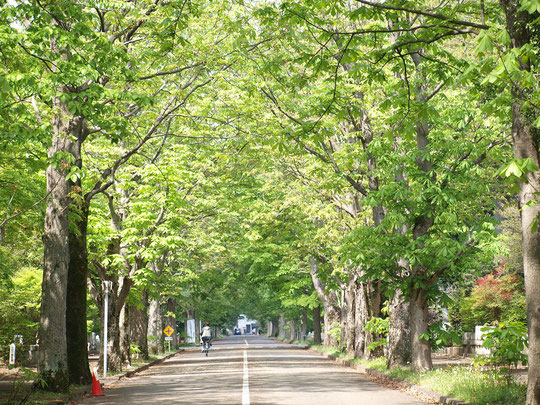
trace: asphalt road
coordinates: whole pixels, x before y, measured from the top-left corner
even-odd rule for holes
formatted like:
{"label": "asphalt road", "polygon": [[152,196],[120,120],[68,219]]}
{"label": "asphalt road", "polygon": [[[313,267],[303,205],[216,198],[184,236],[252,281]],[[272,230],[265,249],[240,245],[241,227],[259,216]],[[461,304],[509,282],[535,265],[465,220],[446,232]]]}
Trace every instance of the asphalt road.
{"label": "asphalt road", "polygon": [[285,404],[330,405],[337,404],[396,405],[425,404],[417,399],[374,383],[355,370],[340,366],[331,361],[293,345],[279,343],[262,336],[232,336],[215,341],[208,357],[194,349],[179,354],[128,379],[124,379],[103,390],[105,396],[88,398],[81,403],[91,405],[100,404],[117,405],[121,404],[151,405],[163,404],[237,404],[248,405]]}

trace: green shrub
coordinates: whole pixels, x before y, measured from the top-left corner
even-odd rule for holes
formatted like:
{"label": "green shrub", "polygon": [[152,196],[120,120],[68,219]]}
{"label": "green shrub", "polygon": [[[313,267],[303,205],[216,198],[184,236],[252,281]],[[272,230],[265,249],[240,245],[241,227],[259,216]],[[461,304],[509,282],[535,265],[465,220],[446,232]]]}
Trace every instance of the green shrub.
{"label": "green shrub", "polygon": [[461,333],[450,326],[446,325],[445,326],[441,320],[441,322],[437,322],[429,326],[428,334],[425,338],[429,339],[432,349],[436,350],[440,348],[455,345],[461,345]]}
{"label": "green shrub", "polygon": [[336,339],[338,346],[340,345],[341,339],[341,326],[340,322],[336,322],[338,321],[332,323],[328,332],[328,334]]}
{"label": "green shrub", "polygon": [[14,335],[22,335],[24,340],[24,347],[18,346],[17,357],[17,361],[22,360],[21,353],[28,351],[28,346],[35,343],[36,336],[39,326],[39,307],[41,295],[41,271],[33,268],[23,268],[15,273],[11,279],[11,283],[0,288],[0,301],[2,304],[0,307],[0,356],[6,360],[9,356],[9,346],[14,340]]}
{"label": "green shrub", "polygon": [[364,326],[363,330],[368,331],[379,336],[379,339],[371,343],[368,347],[369,351],[374,351],[378,348],[388,344],[387,337],[389,329],[389,318],[382,318],[374,317],[369,320]]}
{"label": "green shrub", "polygon": [[506,376],[509,382],[511,378],[510,372],[511,368],[516,368],[519,364],[526,365],[529,357],[522,352],[528,346],[527,333],[527,326],[519,322],[511,322],[507,324],[502,323],[495,327],[485,327],[481,330],[488,333],[483,335],[484,340],[483,347],[488,348],[492,350],[492,354],[488,356],[477,356],[474,363],[482,365],[489,364],[501,369]]}

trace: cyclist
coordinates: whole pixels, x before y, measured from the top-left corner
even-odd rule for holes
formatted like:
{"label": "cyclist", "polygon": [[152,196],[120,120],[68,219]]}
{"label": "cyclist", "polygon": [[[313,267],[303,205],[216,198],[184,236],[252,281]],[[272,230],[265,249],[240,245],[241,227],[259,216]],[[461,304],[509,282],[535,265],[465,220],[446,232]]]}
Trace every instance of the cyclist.
{"label": "cyclist", "polygon": [[202,351],[204,351],[205,346],[205,342],[208,342],[208,347],[212,346],[210,342],[212,338],[212,329],[210,326],[209,322],[206,322],[206,324],[202,329],[201,333],[202,345]]}

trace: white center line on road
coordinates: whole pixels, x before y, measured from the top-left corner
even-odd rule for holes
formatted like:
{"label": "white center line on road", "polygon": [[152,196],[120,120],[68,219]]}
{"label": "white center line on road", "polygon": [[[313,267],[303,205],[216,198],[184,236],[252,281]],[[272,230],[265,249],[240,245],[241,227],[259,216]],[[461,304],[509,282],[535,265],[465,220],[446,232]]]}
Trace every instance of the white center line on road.
{"label": "white center line on road", "polygon": [[246,339],[244,339],[244,340],[246,347],[249,347],[249,345]]}
{"label": "white center line on road", "polygon": [[250,405],[249,383],[248,367],[247,352],[245,349],[243,352],[244,357],[243,368],[243,384],[242,401],[242,405]]}

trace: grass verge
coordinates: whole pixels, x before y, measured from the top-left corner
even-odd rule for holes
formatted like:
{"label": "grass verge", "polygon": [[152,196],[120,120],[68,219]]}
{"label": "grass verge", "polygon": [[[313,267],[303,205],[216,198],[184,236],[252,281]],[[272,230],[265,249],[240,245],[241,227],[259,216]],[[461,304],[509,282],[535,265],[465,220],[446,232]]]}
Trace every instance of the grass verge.
{"label": "grass verge", "polygon": [[89,386],[70,386],[68,393],[59,393],[42,391],[34,389],[31,384],[21,384],[19,383],[14,392],[6,393],[6,397],[0,396],[0,403],[8,405],[22,404],[35,405],[45,405],[53,403],[57,403],[62,404],[65,397],[73,397],[79,395],[82,397],[89,391]]}
{"label": "grass verge", "polygon": [[424,372],[416,372],[409,367],[397,368],[388,370],[386,366],[386,359],[382,357],[371,360],[362,360],[348,356],[333,348],[328,349],[318,345],[313,348],[363,365],[368,368],[376,370],[388,375],[429,389],[443,395],[459,399],[473,405],[520,405],[525,403],[526,393],[526,386],[513,381],[509,383],[506,377],[496,370],[489,370],[485,371],[469,366],[455,366],[436,369]]}

